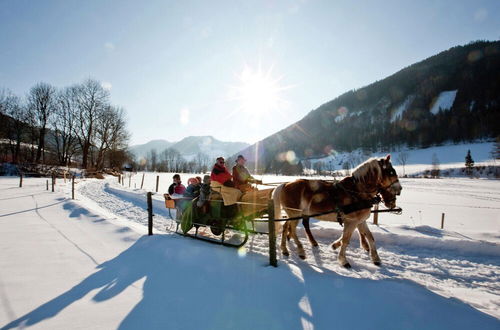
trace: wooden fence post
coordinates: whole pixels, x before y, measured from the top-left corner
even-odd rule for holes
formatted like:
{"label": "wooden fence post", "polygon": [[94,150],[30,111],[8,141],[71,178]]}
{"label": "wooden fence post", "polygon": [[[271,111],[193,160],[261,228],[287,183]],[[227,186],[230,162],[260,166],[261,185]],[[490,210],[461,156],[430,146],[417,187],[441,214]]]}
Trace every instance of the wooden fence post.
{"label": "wooden fence post", "polygon": [[442,213],[441,222],[441,229],[444,229],[444,223],[445,213]]}
{"label": "wooden fence post", "polygon": [[119,174],[118,177],[118,183],[121,184],[121,174]]}
{"label": "wooden fence post", "polygon": [[159,185],[159,175],[157,175],[156,182],[156,193],[158,193]]}
{"label": "wooden fence post", "polygon": [[143,172],[142,180],[141,181],[141,185],[140,189],[143,189],[143,186],[145,173]]}
{"label": "wooden fence post", "polygon": [[129,177],[129,185],[128,185],[130,189],[131,185],[131,176],[132,176],[130,172]]}
{"label": "wooden fence post", "polygon": [[153,235],[153,215],[152,198],[152,194],[153,193],[149,192],[147,194],[147,201],[148,219],[148,235]]}
{"label": "wooden fence post", "polygon": [[379,204],[375,204],[374,209],[375,213],[374,211],[373,218],[373,224],[378,225],[378,212],[377,212],[379,209]]}
{"label": "wooden fence post", "polygon": [[21,189],[23,181],[23,175],[21,171],[20,173],[20,181],[19,186]]}
{"label": "wooden fence post", "polygon": [[272,199],[268,201],[268,214],[269,220],[268,218],[269,242],[269,255],[270,265],[276,267],[277,267],[276,243],[275,223],[274,206],[274,205],[273,201]]}
{"label": "wooden fence post", "polygon": [[48,192],[49,188],[49,181],[47,178],[46,183],[46,189]]}
{"label": "wooden fence post", "polygon": [[52,192],[54,192],[55,182],[56,178],[55,180],[55,176],[56,175],[52,174]]}
{"label": "wooden fence post", "polygon": [[75,175],[72,175],[72,199],[74,200],[75,180]]}

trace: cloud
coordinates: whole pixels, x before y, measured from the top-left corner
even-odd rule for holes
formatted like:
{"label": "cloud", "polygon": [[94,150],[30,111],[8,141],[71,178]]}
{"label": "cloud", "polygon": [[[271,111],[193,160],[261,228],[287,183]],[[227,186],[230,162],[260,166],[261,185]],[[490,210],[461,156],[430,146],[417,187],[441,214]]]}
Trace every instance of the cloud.
{"label": "cloud", "polygon": [[113,51],[115,50],[115,46],[114,44],[110,42],[106,42],[104,45],[105,48],[109,51]]}
{"label": "cloud", "polygon": [[104,81],[102,82],[101,83],[101,87],[106,90],[109,91],[112,89],[112,84],[110,82]]}

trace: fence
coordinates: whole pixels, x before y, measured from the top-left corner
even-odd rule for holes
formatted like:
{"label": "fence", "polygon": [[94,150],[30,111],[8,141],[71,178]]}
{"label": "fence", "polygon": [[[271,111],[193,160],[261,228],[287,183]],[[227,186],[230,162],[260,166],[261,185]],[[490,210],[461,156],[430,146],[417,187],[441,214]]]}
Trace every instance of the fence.
{"label": "fence", "polygon": [[[268,200],[268,220],[264,220],[268,222],[269,244],[269,263],[273,266],[277,266],[276,246],[275,223],[276,219],[275,218],[273,200]],[[154,213],[152,199],[153,192],[147,192],[146,195],[147,201],[148,223],[148,235],[153,235],[153,225]],[[80,182],[86,179],[82,177],[82,180],[76,180],[76,176],[68,172],[68,173],[64,175],[64,180],[66,180],[69,174],[71,178],[71,198],[75,200],[75,185]],[[35,175],[38,173],[22,172],[19,177],[19,187],[23,187],[25,177],[31,175]],[[378,205],[375,206],[373,220],[373,224],[378,225],[378,213],[382,212],[386,212],[389,210],[378,210]],[[54,174],[50,177],[51,181],[50,188],[52,192],[55,192],[55,188],[57,184],[58,177]],[[125,186],[125,180],[126,176],[120,175],[117,179],[122,186]],[[441,219],[440,228],[444,230],[445,218],[445,213],[441,213]],[[156,181],[155,190],[159,191],[159,176],[156,176]],[[131,187],[132,179],[133,175],[131,173],[128,177],[128,186]],[[46,190],[49,191],[49,179],[46,180]],[[144,172],[141,177],[141,185],[144,185]]]}

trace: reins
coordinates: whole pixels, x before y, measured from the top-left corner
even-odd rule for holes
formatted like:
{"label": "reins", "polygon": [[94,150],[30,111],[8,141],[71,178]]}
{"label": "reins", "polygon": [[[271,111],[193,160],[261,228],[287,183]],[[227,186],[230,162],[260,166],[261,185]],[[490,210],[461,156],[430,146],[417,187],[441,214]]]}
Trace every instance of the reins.
{"label": "reins", "polygon": [[[310,215],[303,215],[295,217],[288,218],[284,218],[272,219],[277,222],[293,220],[298,220],[302,219],[306,217],[312,218],[324,215],[326,215],[334,213],[339,213],[339,211],[337,210],[331,210],[327,211]],[[400,207],[392,209],[376,210],[371,210],[370,213],[391,213],[398,214],[398,215],[402,213],[402,209]],[[253,221],[260,222],[266,222],[269,220],[255,220]],[[345,217],[348,218],[350,217]]]}

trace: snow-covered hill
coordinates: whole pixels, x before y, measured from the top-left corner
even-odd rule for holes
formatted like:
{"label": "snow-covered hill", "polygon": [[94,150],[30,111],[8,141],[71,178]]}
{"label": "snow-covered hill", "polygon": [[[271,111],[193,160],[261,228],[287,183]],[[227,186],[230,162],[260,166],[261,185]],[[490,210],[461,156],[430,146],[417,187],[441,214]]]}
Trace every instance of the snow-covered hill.
{"label": "snow-covered hill", "polygon": [[[399,151],[391,152],[392,162],[400,176],[406,175],[411,176],[423,176],[433,168],[433,162],[437,159],[437,165],[441,172],[440,176],[455,177],[466,177],[467,175],[461,171],[465,166],[465,157],[469,149],[477,169],[474,173],[473,177],[495,178],[500,178],[500,173],[498,166],[500,166],[494,158],[492,154],[494,147],[494,142],[476,142],[478,143],[456,144],[451,144],[420,149],[414,149],[404,148]],[[309,164],[309,169],[313,171],[319,167],[323,171],[334,171],[345,173],[345,163],[349,164],[349,169],[353,168],[370,157],[382,157],[388,154],[386,153],[367,154],[360,150],[357,150],[350,153],[333,153],[329,156],[317,159],[311,159],[302,163]],[[485,167],[488,166],[497,166],[496,169],[492,168],[481,171],[479,167]]]}

